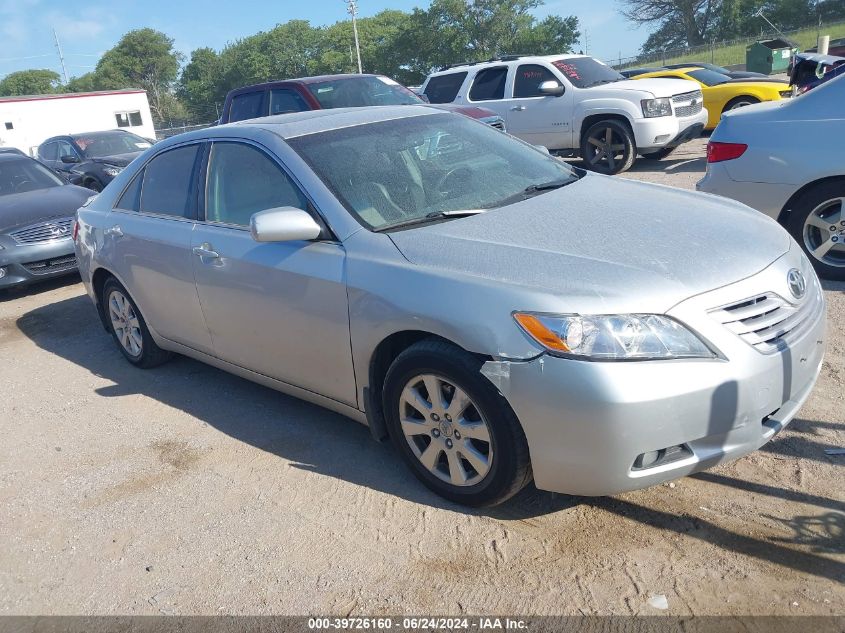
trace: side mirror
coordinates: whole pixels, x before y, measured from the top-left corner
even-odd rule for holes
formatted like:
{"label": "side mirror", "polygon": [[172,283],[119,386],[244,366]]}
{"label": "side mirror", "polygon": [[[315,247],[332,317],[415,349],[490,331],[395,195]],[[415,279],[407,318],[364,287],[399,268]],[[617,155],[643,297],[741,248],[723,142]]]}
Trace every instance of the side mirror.
{"label": "side mirror", "polygon": [[564,94],[565,90],[564,86],[556,81],[550,80],[541,83],[538,90],[541,95],[558,97]]}
{"label": "side mirror", "polygon": [[73,155],[63,155],[60,159],[62,163],[67,164],[71,164],[78,163],[81,161],[80,160],[77,156]]}
{"label": "side mirror", "polygon": [[253,239],[258,242],[272,242],[305,241],[314,240],[320,237],[322,229],[309,213],[303,210],[292,207],[280,207],[259,212],[252,215],[250,222],[250,229]]}

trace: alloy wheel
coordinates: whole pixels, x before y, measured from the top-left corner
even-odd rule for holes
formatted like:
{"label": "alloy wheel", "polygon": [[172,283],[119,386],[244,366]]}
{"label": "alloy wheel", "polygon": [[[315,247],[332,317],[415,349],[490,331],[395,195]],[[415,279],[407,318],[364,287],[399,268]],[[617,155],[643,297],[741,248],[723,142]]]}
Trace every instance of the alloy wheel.
{"label": "alloy wheel", "polygon": [[404,436],[416,457],[427,470],[446,483],[463,487],[480,483],[490,471],[494,456],[489,426],[480,411],[465,391],[448,379],[431,374],[422,374],[413,378],[406,383],[399,400],[399,418]]}
{"label": "alloy wheel", "polygon": [[122,347],[133,357],[140,356],[143,349],[143,337],[138,318],[131,303],[123,293],[115,290],[109,294],[108,303],[109,315],[113,330]]}
{"label": "alloy wheel", "polygon": [[604,164],[610,172],[615,171],[617,163],[624,163],[624,154],[626,150],[626,146],[624,140],[610,127],[599,129],[592,135],[587,138],[587,143],[591,150],[586,158],[588,163],[592,166]]}
{"label": "alloy wheel", "polygon": [[845,267],[845,197],[838,197],[823,202],[810,212],[805,221],[803,229],[804,244],[808,252],[821,262],[828,265],[838,267]]}

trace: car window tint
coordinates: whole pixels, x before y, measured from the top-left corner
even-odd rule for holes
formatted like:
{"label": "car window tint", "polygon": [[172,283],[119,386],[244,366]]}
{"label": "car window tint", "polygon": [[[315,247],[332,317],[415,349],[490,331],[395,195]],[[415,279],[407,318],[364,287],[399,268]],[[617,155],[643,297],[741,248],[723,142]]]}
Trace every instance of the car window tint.
{"label": "car window tint", "polygon": [[197,158],[200,146],[196,144],[167,151],[153,158],[146,167],[140,205],[140,210],[144,212],[192,218],[194,205],[194,187]]}
{"label": "car window tint", "polygon": [[506,66],[481,70],[476,76],[471,87],[469,97],[472,101],[495,100],[503,99],[507,70]]}
{"label": "car window tint", "polygon": [[547,81],[553,81],[558,84],[560,83],[551,71],[542,66],[533,64],[522,64],[517,69],[514,84],[514,98],[522,98],[543,96],[539,91],[540,84]]}
{"label": "car window tint", "polygon": [[132,211],[139,211],[140,207],[141,186],[145,172],[142,169],[135,177],[118,201],[114,208]]}
{"label": "car window tint", "polygon": [[72,147],[67,141],[58,141],[58,158],[60,161],[63,156],[76,156],[76,152]]}
{"label": "car window tint", "polygon": [[263,106],[264,100],[264,91],[258,91],[235,96],[232,101],[229,121],[238,121],[266,116]]}
{"label": "car window tint", "polygon": [[431,103],[450,103],[454,101],[467,75],[467,72],[459,72],[432,77],[426,86],[424,93]]}
{"label": "car window tint", "polygon": [[284,113],[305,111],[310,109],[302,97],[297,91],[289,89],[275,89],[270,91],[270,115],[282,114]]}
{"label": "car window tint", "polygon": [[51,142],[45,144],[40,147],[38,152],[40,157],[44,160],[50,160],[52,161],[57,160],[57,142]]}
{"label": "car window tint", "polygon": [[218,142],[213,145],[210,158],[206,188],[206,217],[208,221],[244,226],[248,226],[252,215],[257,212],[279,207],[289,206],[307,210],[307,199],[279,166],[263,152],[250,145],[232,142]]}

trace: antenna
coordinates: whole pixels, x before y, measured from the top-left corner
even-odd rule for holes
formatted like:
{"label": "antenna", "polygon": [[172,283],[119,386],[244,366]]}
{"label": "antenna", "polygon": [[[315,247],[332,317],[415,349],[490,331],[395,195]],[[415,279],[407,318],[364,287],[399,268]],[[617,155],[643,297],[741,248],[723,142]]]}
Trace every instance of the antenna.
{"label": "antenna", "polygon": [[345,0],[347,4],[347,12],[351,15],[352,19],[353,28],[356,52],[357,56],[358,72],[362,73],[362,67],[359,42],[356,19],[357,9],[357,0]]}
{"label": "antenna", "polygon": [[58,53],[63,73],[64,81],[66,85],[69,81],[67,71],[63,54],[59,40],[55,29],[53,29],[53,33],[55,41],[55,43]]}

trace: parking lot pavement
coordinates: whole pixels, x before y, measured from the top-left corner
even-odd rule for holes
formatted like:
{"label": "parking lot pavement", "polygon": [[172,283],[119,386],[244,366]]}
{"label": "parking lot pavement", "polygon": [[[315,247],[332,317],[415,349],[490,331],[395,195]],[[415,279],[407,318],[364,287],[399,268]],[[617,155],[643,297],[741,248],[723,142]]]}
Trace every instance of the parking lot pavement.
{"label": "parking lot pavement", "polygon": [[[366,428],[337,415],[184,358],[147,372],[129,366],[104,332],[81,285],[73,278],[0,299],[0,614],[215,614],[228,613],[399,614],[521,613],[544,614],[840,614],[845,612],[845,457],[826,455],[825,448],[845,446],[845,284],[827,283],[829,349],[817,387],[795,422],[761,451],[715,470],[651,489],[607,498],[579,498],[526,490],[506,505],[489,511],[470,511],[440,500],[417,483],[388,445],[373,443]],[[641,162],[625,176],[690,187],[703,171],[701,144],[687,144],[664,162]],[[660,595],[668,600],[668,612],[649,605]]]}

